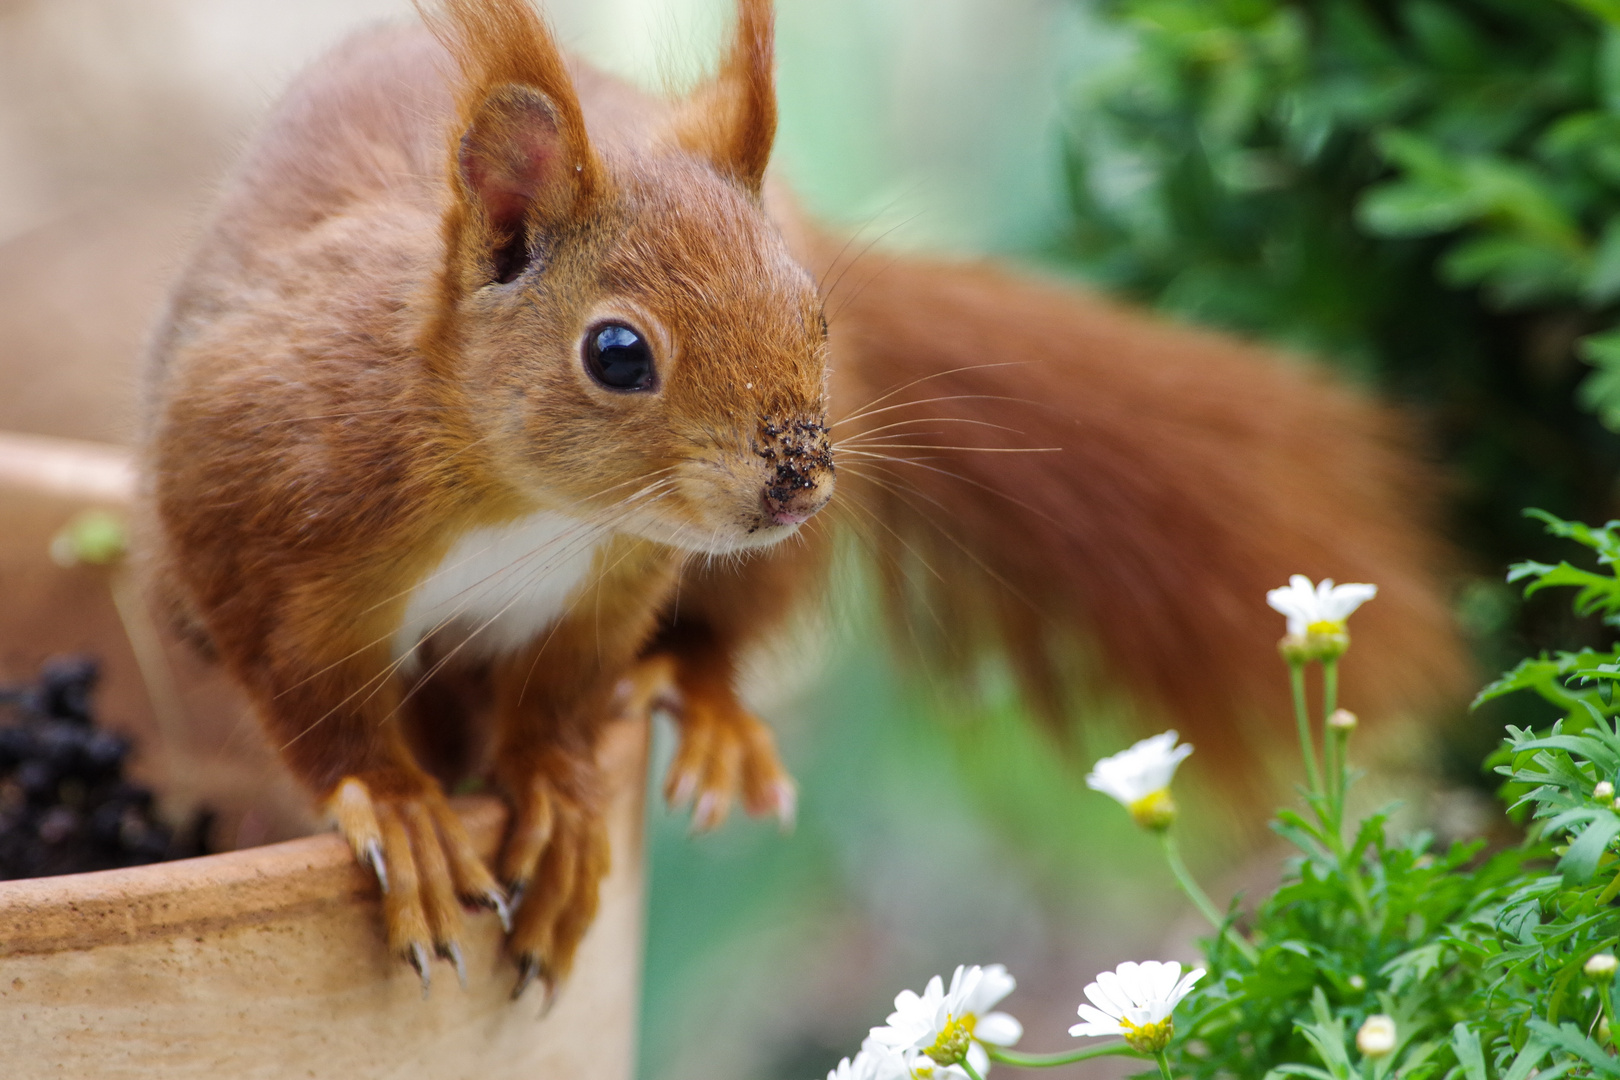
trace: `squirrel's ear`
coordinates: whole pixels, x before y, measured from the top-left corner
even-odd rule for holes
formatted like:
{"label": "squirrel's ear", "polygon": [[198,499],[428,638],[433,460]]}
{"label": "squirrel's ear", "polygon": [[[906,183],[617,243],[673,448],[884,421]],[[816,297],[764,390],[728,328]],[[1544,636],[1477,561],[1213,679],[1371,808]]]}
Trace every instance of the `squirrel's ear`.
{"label": "squirrel's ear", "polygon": [[475,220],[480,219],[494,232],[497,244],[522,245],[526,219],[560,221],[583,212],[588,201],[605,184],[603,168],[588,140],[581,106],[564,58],[551,32],[528,0],[416,0],[427,24],[459,67],[456,93],[460,135],[452,150],[457,193]]}
{"label": "squirrel's ear", "polygon": [[532,210],[542,220],[556,221],[571,215],[596,178],[596,167],[588,145],[577,145],[557,105],[545,94],[532,86],[508,84],[490,90],[475,111],[458,147],[457,162],[460,179],[466,194],[479,205],[492,229],[505,237],[517,233]]}
{"label": "squirrel's ear", "polygon": [[760,192],[776,129],[776,109],[774,76],[773,10],[771,0],[738,0],[738,16],[734,35],[719,74],[699,87],[684,103],[675,120],[674,133],[676,144],[709,160],[719,172],[732,178],[757,197]]}

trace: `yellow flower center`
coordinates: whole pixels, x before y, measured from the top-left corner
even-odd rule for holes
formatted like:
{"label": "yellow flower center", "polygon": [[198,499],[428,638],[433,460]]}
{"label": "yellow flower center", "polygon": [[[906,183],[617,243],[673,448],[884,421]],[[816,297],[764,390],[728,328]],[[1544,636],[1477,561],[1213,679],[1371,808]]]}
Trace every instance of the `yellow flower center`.
{"label": "yellow flower center", "polygon": [[1128,810],[1138,825],[1154,831],[1163,831],[1172,824],[1176,816],[1177,808],[1168,788],[1161,788],[1129,804]]}
{"label": "yellow flower center", "polygon": [[1124,1031],[1124,1039],[1129,1046],[1142,1053],[1156,1054],[1165,1048],[1173,1035],[1173,1019],[1168,1016],[1156,1023],[1137,1025],[1126,1019],[1121,1019],[1120,1023]]}
{"label": "yellow flower center", "polygon": [[1278,648],[1285,660],[1292,665],[1299,665],[1315,661],[1328,661],[1335,660],[1344,654],[1350,643],[1350,638],[1344,621],[1318,620],[1307,625],[1304,634],[1288,634],[1280,640]]}
{"label": "yellow flower center", "polygon": [[965,1060],[977,1019],[976,1014],[967,1014],[959,1018],[948,1015],[946,1024],[933,1044],[924,1051],[926,1056],[941,1066],[957,1064]]}

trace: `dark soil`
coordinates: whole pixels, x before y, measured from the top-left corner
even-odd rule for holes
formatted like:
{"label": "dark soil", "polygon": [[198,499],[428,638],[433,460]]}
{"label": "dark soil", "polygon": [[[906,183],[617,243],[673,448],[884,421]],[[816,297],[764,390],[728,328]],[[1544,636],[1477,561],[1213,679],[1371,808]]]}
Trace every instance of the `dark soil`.
{"label": "dark soil", "polygon": [[96,660],[83,656],[61,656],[45,661],[34,684],[0,688],[0,880],[37,877],[132,866],[203,854],[208,821],[205,813],[184,829],[175,829],[155,815],[153,793],[124,779],[124,767],[133,745],[128,738],[96,727],[92,698],[100,673]]}

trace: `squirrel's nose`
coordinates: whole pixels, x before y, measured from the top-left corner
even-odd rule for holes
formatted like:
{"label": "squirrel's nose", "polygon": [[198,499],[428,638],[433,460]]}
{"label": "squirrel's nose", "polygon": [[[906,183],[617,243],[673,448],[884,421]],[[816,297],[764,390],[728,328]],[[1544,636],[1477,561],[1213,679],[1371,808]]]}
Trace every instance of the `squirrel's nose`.
{"label": "squirrel's nose", "polygon": [[774,485],[765,488],[762,499],[765,516],[771,524],[783,526],[796,525],[804,522],[827,504],[832,494],[831,476],[818,477],[815,481],[792,486]]}

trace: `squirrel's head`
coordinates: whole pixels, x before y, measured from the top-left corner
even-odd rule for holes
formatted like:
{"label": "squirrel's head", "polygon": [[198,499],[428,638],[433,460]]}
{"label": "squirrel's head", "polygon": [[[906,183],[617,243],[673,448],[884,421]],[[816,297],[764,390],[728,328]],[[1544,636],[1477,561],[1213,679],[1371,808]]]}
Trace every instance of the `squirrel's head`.
{"label": "squirrel's head", "polygon": [[775,542],[826,504],[834,484],[826,424],[826,328],[816,284],[791,256],[761,207],[761,185],[775,125],[769,3],[742,0],[737,35],[721,72],[679,107],[661,135],[634,146],[593,147],[565,64],[543,25],[523,0],[450,0],[447,38],[461,64],[464,82],[445,232],[447,261],[440,290],[439,362],[475,418],[481,458],[491,461],[503,481],[543,504],[597,517],[615,528],[695,551],[720,552]]}

